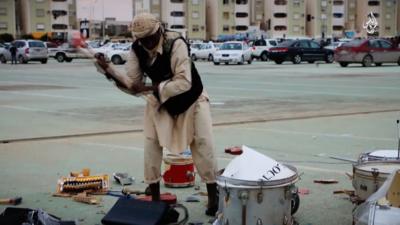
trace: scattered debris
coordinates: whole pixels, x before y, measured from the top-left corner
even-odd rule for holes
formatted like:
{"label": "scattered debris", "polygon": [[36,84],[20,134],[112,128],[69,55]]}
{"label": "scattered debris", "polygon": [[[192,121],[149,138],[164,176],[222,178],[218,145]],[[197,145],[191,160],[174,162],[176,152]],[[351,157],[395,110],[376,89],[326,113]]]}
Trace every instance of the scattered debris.
{"label": "scattered debris", "polygon": [[124,186],[126,185],[130,185],[134,182],[135,178],[133,177],[131,177],[127,174],[129,173],[122,173],[116,172],[118,173],[113,173],[113,176],[116,181],[120,184]]}
{"label": "scattered debris", "polygon": [[195,195],[190,195],[192,196],[188,196],[185,200],[185,202],[200,202],[200,198],[199,197]]}
{"label": "scattered debris", "polygon": [[345,194],[350,196],[354,196],[355,193],[354,192],[356,191],[352,190],[342,189],[344,190],[339,190],[333,191],[333,194]]}
{"label": "scattered debris", "polygon": [[100,199],[95,196],[90,196],[85,192],[81,193],[80,193],[74,196],[72,196],[72,199],[75,201],[89,204],[96,205],[100,203]]}
{"label": "scattered debris", "polygon": [[231,147],[225,148],[225,153],[233,155],[241,155],[243,152],[242,147],[238,146],[235,146]]}
{"label": "scattered debris", "polygon": [[14,197],[16,198],[12,198],[0,199],[0,204],[13,205],[17,205],[21,203],[22,201],[22,197]]}
{"label": "scattered debris", "polygon": [[195,185],[194,189],[196,190],[200,190],[200,186],[199,185]]}
{"label": "scattered debris", "polygon": [[206,192],[198,192],[192,195],[208,196],[208,193]]}
{"label": "scattered debris", "polygon": [[334,179],[325,179],[321,180],[314,180],[314,183],[329,184],[334,184],[338,183],[338,181]]}
{"label": "scattered debris", "polygon": [[301,195],[308,195],[310,192],[310,190],[305,188],[299,188],[297,193]]}

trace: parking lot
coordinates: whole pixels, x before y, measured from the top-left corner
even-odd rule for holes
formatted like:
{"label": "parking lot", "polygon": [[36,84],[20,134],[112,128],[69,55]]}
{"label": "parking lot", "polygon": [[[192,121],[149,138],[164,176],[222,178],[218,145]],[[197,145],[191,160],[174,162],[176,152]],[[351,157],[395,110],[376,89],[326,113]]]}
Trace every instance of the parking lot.
{"label": "parking lot", "polygon": [[[328,156],[337,156],[354,159],[362,152],[377,149],[397,149],[397,135],[396,120],[400,118],[400,66],[393,64],[365,68],[360,65],[354,65],[344,68],[335,63],[293,64],[288,62],[278,65],[272,62],[255,61],[250,65],[224,65],[214,66],[211,62],[197,61],[196,64],[210,98],[214,126],[215,142],[220,168],[224,168],[233,157],[224,153],[224,147],[236,145],[247,145],[277,160],[296,166],[302,176],[297,187],[310,190],[309,194],[301,195],[300,209],[294,216],[299,223],[307,225],[352,224],[351,212],[354,207],[344,195],[333,195],[333,190],[352,189],[351,182],[345,174],[353,172],[351,163],[332,159]],[[32,63],[22,65],[0,64],[0,171],[0,198],[22,196],[24,200],[20,207],[42,208],[50,213],[65,219],[77,219],[82,224],[100,224],[100,220],[116,201],[115,197],[105,196],[100,206],[85,205],[68,199],[51,197],[59,177],[88,166],[93,173],[127,172],[136,178],[135,189],[143,189],[143,138],[141,132],[145,100],[127,95],[121,92],[99,74],[89,60],[75,60],[70,63],[60,63],[49,59],[48,64]],[[176,189],[163,188],[163,191],[173,192],[189,209],[190,221],[206,223],[209,218],[204,215],[206,197],[199,203],[185,203],[184,198],[198,191],[192,188]],[[338,179],[338,184],[327,185],[315,184],[313,179]],[[204,192],[205,187],[197,176],[196,182]],[[115,183],[111,182],[113,191],[122,188]],[[125,66],[118,66],[122,71]],[[0,211],[7,207],[2,205]]]}

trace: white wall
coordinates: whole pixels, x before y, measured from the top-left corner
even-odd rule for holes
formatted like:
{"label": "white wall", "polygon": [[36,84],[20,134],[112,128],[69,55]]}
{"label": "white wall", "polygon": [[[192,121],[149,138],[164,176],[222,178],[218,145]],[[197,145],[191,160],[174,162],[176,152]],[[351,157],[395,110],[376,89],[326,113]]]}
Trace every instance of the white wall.
{"label": "white wall", "polygon": [[124,22],[128,22],[132,21],[133,15],[133,4],[132,0],[117,0],[119,1],[111,0],[77,0],[77,19],[83,19],[85,18],[89,20],[103,20],[103,18],[114,18],[118,21]]}

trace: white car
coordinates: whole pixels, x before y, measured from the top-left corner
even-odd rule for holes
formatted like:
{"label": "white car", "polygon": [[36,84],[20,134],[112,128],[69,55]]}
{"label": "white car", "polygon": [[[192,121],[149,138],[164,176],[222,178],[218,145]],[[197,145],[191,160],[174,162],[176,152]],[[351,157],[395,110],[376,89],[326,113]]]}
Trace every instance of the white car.
{"label": "white car", "polygon": [[219,49],[214,54],[213,59],[214,65],[218,65],[221,63],[229,64],[230,63],[244,64],[244,62],[248,62],[248,64],[252,64],[251,49],[245,42],[239,41],[230,41],[222,44]]}
{"label": "white car", "polygon": [[102,54],[107,55],[108,52],[112,50],[121,49],[125,48],[127,44],[115,43],[110,42],[98,48],[90,48],[96,53],[104,53]]}
{"label": "white car", "polygon": [[217,49],[213,42],[208,42],[210,43],[202,43],[196,48],[192,48],[191,51],[191,57],[193,61],[196,61],[198,59],[206,59],[209,61],[213,61],[213,55],[216,51]]}
{"label": "white car", "polygon": [[263,61],[267,61],[268,59],[268,53],[270,48],[273,47],[277,46],[278,42],[276,39],[260,39],[255,41],[252,47],[252,57],[257,59],[261,59]]}
{"label": "white car", "polygon": [[131,50],[131,43],[123,48],[116,48],[118,49],[108,51],[106,55],[106,60],[108,60],[112,62],[112,63],[116,65],[125,64],[125,61],[126,63],[128,57]]}

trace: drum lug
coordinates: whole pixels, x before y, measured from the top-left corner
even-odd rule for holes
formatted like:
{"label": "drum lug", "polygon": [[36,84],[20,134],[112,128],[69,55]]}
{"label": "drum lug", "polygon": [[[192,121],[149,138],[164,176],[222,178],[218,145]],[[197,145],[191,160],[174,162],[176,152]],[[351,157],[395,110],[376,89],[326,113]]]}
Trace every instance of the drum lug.
{"label": "drum lug", "polygon": [[239,198],[241,201],[243,206],[247,205],[247,202],[249,198],[249,194],[248,191],[243,191],[239,193]]}
{"label": "drum lug", "polygon": [[257,203],[260,204],[263,202],[263,194],[262,185],[262,181],[260,181],[260,188],[258,193],[257,194]]}

